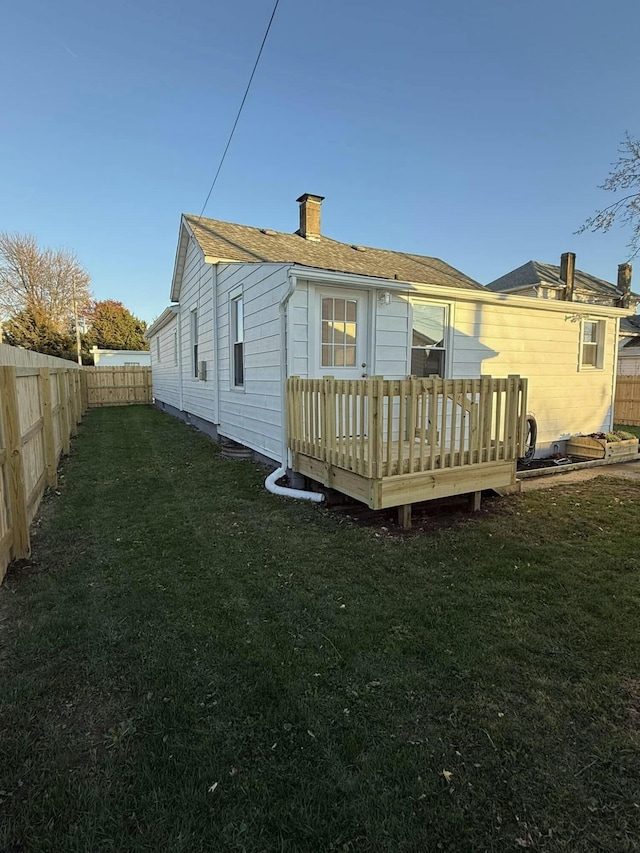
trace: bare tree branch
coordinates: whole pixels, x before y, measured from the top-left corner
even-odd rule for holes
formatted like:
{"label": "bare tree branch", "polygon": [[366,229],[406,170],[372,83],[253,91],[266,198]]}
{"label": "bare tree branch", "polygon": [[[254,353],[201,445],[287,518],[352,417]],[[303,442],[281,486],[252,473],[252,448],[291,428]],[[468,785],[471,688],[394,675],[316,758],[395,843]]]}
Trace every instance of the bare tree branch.
{"label": "bare tree branch", "polygon": [[28,235],[0,233],[0,314],[3,320],[27,311],[37,322],[43,322],[60,332],[66,331],[72,321],[74,298],[77,302],[79,312],[83,310],[91,303],[90,275],[83,269],[74,253],[65,249],[40,248],[35,237]]}
{"label": "bare tree branch", "polygon": [[600,188],[606,191],[615,192],[634,188],[635,191],[620,198],[611,204],[595,212],[593,216],[589,217],[575,233],[580,234],[586,231],[607,233],[616,222],[630,228],[631,237],[627,247],[630,253],[630,258],[636,257],[640,251],[640,139],[635,139],[628,132],[618,151],[619,156],[607,178]]}

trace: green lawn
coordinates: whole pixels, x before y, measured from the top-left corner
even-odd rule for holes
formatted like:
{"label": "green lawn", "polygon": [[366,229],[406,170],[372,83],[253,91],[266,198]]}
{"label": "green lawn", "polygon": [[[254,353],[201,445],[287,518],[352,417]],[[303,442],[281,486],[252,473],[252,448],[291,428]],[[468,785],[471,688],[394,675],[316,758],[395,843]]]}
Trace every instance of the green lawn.
{"label": "green lawn", "polygon": [[15,853],[286,851],[551,851],[636,851],[640,849],[640,486],[607,478],[490,502],[474,519],[464,512],[425,534],[399,535],[392,529],[356,526],[341,513],[271,496],[263,489],[264,470],[255,464],[223,461],[206,437],[148,407],[90,411],[64,469],[60,494],[48,497],[35,530],[33,566],[9,575],[0,593],[0,851]]}

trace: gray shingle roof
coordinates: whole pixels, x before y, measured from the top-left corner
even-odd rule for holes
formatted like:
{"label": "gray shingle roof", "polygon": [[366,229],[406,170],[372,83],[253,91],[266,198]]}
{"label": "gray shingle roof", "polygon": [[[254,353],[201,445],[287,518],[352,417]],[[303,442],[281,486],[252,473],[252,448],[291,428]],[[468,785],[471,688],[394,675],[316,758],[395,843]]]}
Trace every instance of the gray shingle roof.
{"label": "gray shingle roof", "polygon": [[[531,260],[526,263],[497,279],[487,284],[487,288],[496,292],[503,292],[542,284],[563,287],[565,283],[560,280],[560,270],[559,266]],[[621,295],[621,291],[613,284],[580,270],[576,269],[574,275],[574,286],[599,296],[617,300]],[[632,294],[632,299],[640,300],[640,295]]]}
{"label": "gray shingle roof", "polygon": [[466,289],[483,289],[480,284],[437,258],[346,244],[323,236],[317,241],[306,239],[296,233],[291,234],[204,218],[185,214],[184,218],[205,255],[226,260],[255,263],[294,263],[310,267],[339,272]]}

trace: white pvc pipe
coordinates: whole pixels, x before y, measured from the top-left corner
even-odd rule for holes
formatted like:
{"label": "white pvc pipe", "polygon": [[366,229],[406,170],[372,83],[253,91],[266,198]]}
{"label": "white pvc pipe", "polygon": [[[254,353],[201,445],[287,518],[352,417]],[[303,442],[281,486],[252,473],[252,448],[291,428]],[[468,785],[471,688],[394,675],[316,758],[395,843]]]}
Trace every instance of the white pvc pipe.
{"label": "white pvc pipe", "polygon": [[324,494],[316,492],[295,489],[276,485],[276,481],[286,474],[286,468],[280,467],[271,473],[265,480],[265,487],[270,493],[282,496],[312,501],[318,503],[324,501]]}

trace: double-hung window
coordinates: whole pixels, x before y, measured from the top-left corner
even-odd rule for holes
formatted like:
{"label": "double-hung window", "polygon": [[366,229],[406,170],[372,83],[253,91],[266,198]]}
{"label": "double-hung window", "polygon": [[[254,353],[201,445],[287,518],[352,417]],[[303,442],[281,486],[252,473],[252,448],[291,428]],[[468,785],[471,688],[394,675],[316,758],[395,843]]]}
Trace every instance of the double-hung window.
{"label": "double-hung window", "polygon": [[580,368],[603,368],[603,360],[605,329],[605,325],[603,321],[594,321],[586,319],[582,321],[581,334]]}
{"label": "double-hung window", "polygon": [[434,375],[444,377],[446,366],[446,341],[448,325],[448,309],[446,305],[415,301],[412,305],[413,322],[412,327],[411,362],[411,374],[418,377],[426,377]]}
{"label": "double-hung window", "polygon": [[244,356],[243,352],[244,324],[243,297],[239,296],[231,300],[231,327],[232,349],[232,370],[233,386],[240,388],[244,386]]}
{"label": "double-hung window", "polygon": [[198,379],[198,313],[196,308],[191,313],[191,336],[192,358],[192,374],[194,378]]}

